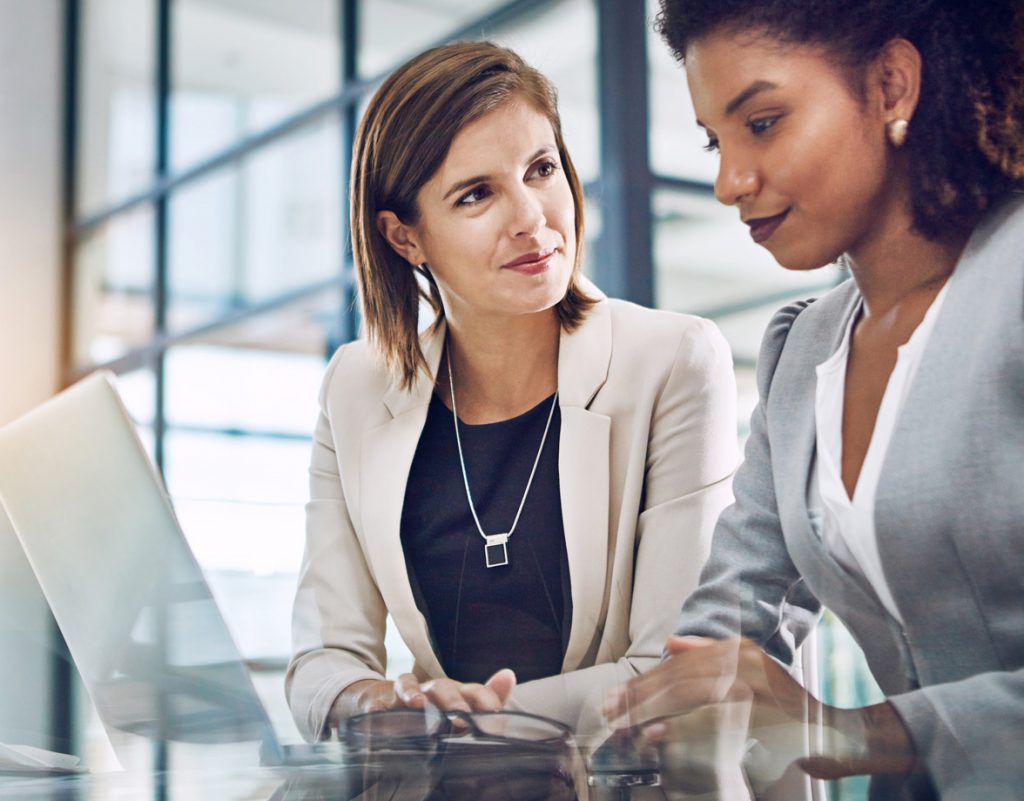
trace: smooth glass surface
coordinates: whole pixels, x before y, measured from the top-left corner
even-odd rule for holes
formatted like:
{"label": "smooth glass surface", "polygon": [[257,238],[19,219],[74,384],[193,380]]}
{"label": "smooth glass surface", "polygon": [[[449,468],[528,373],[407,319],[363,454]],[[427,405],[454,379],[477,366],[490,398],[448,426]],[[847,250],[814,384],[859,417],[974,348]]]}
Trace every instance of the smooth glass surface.
{"label": "smooth glass surface", "polygon": [[258,151],[238,165],[226,168],[181,189],[170,201],[169,294],[168,325],[173,332],[187,330],[244,307],[330,279],[339,274],[342,254],[340,138],[337,120],[331,119]]}
{"label": "smooth glass surface", "polygon": [[147,343],[154,334],[155,313],[153,299],[155,277],[154,256],[154,221],[152,207],[144,206],[110,220],[78,245],[74,255],[72,286],[72,360],[75,367],[83,368],[109,361]]}
{"label": "smooth glass surface", "polygon": [[172,5],[171,165],[176,171],[213,154],[241,139],[338,92],[340,83],[340,43],[336,0],[290,0],[286,3],[269,0],[176,0]]}
{"label": "smooth glass surface", "polygon": [[155,146],[155,123],[156,103],[154,89],[156,30],[155,3],[150,0],[85,0],[79,4],[81,32],[78,68],[76,183],[76,212],[79,217],[97,212],[118,200],[146,189],[154,177],[156,165]]}

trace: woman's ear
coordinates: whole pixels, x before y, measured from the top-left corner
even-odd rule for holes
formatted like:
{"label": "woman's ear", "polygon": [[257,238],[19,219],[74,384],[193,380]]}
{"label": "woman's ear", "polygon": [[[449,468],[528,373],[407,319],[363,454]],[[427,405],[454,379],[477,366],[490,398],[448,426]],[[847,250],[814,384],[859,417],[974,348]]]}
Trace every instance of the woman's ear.
{"label": "woman's ear", "polygon": [[418,238],[413,228],[407,224],[403,223],[394,212],[385,210],[378,212],[376,222],[379,232],[397,254],[414,266],[421,264],[426,261],[425,255],[418,243]]}
{"label": "woman's ear", "polygon": [[922,61],[920,53],[912,43],[902,38],[893,38],[882,48],[875,62],[876,71],[875,75],[883,107],[882,111],[888,120],[901,119],[909,122],[912,118],[920,96]]}

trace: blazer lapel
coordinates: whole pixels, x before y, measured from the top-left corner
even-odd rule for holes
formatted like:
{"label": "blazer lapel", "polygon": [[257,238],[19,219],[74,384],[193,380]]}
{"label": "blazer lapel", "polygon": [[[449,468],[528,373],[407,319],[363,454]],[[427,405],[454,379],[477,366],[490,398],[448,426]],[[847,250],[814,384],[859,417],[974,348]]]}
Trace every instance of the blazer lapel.
{"label": "blazer lapel", "polygon": [[[416,605],[407,572],[400,536],[401,518],[408,477],[426,418],[433,389],[433,379],[422,372],[409,392],[394,383],[385,394],[383,402],[392,418],[363,434],[360,466],[361,508],[367,558],[386,606],[403,638],[408,645],[419,666],[432,676],[440,677],[444,674],[431,645],[426,622]],[[424,339],[424,353],[432,374],[436,372],[443,349],[445,328],[443,324]]]}
{"label": "blazer lapel", "polygon": [[[940,642],[948,633],[937,628],[947,617],[934,614],[934,575],[942,576],[944,598],[975,598],[975,603],[959,603],[957,611],[964,631],[988,632],[990,623],[970,579],[963,557],[975,548],[977,538],[990,536],[966,510],[987,502],[984,473],[975,467],[1001,464],[988,448],[987,436],[997,437],[1019,423],[1013,416],[996,418],[998,405],[985,395],[1010,392],[1007,381],[992,372],[1002,348],[1013,348],[988,321],[1021,319],[1020,283],[1007,281],[1024,261],[1024,195],[995,208],[974,231],[950,279],[947,292],[897,421],[879,478],[875,512],[879,553],[902,616],[925,642]],[[988,636],[974,638],[968,657],[978,666],[997,663],[1001,659]],[[933,568],[927,572],[903,568],[914,564],[924,549]],[[945,465],[946,470],[927,469],[934,463]],[[979,428],[973,424],[981,417],[988,423]]]}
{"label": "blazer lapel", "polygon": [[[874,675],[886,677],[884,691],[889,692],[903,691],[914,685],[915,679],[898,626],[875,595],[849,573],[831,554],[811,519],[814,467],[816,456],[816,365],[827,359],[838,347],[852,315],[859,308],[860,294],[851,280],[844,298],[825,324],[830,336],[802,336],[794,340],[794,353],[783,352],[774,376],[770,394],[773,473],[781,518],[790,555],[812,593],[828,600],[829,605],[854,631],[871,632],[877,648],[872,648],[869,658]],[[880,647],[886,639],[889,647]]]}
{"label": "blazer lapel", "polygon": [[[773,474],[777,498],[799,499],[799,503],[779,504],[785,531],[801,533],[800,540],[809,544],[811,549],[821,554],[825,553],[819,536],[810,523],[811,483],[816,457],[816,416],[815,411],[817,386],[816,365],[826,360],[838,348],[851,315],[856,312],[860,296],[851,280],[847,287],[849,297],[845,299],[827,337],[794,337],[791,351],[783,350],[772,379],[769,395]],[[820,311],[813,306],[826,301],[818,301],[806,311],[810,314]],[[799,316],[793,325],[800,325]]]}
{"label": "blazer lapel", "polygon": [[604,301],[592,308],[584,324],[572,334],[563,333],[560,339],[558,373],[561,428],[559,447],[559,476],[563,523],[570,573],[573,608],[570,635],[562,670],[572,670],[580,666],[590,650],[604,611],[608,559],[614,544],[609,535],[609,468],[610,420],[608,416],[588,411],[591,401],[607,379],[612,347],[611,307]]}
{"label": "blazer lapel", "polygon": [[[851,279],[846,288],[847,295],[828,327],[830,336],[794,338],[794,348],[803,352],[788,354],[784,349],[772,381],[770,396],[773,475],[777,497],[799,502],[780,502],[779,511],[791,556],[804,575],[811,577],[810,585],[815,583],[814,576],[829,575],[829,582],[841,577],[845,585],[851,581],[848,573],[833,557],[821,538],[820,523],[812,522],[811,507],[820,507],[820,499],[813,484],[817,449],[816,420],[816,402],[817,380],[815,367],[835,352],[844,336],[851,317],[859,307],[860,295]],[[852,591],[866,597],[857,586]],[[871,605],[880,607],[876,600]]]}

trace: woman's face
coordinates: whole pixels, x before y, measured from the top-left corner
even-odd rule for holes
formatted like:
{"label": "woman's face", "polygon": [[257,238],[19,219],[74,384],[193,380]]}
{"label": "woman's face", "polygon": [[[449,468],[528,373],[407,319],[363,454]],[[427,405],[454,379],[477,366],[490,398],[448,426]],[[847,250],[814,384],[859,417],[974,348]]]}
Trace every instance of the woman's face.
{"label": "woman's face", "polygon": [[780,44],[770,38],[714,32],[692,44],[686,52],[686,74],[697,118],[721,159],[714,192],[721,203],[736,206],[754,241],[766,247],[783,267],[800,270],[817,268],[878,240],[905,205],[895,179],[885,135],[884,103],[869,83],[864,98],[854,96],[847,77],[817,47]]}
{"label": "woman's face", "polygon": [[455,137],[443,164],[418,193],[419,221],[398,233],[407,237],[407,248],[395,248],[411,263],[426,262],[441,291],[448,316],[455,322],[471,316],[503,316],[528,314],[550,309],[565,296],[576,256],[573,196],[562,166],[553,130],[546,116],[525,101],[514,98],[462,129]]}

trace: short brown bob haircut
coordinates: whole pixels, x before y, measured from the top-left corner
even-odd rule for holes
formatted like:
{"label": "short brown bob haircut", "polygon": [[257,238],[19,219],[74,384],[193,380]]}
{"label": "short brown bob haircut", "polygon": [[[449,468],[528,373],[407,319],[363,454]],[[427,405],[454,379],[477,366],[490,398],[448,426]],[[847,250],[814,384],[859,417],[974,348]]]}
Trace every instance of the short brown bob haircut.
{"label": "short brown bob haircut", "polygon": [[377,228],[378,212],[390,210],[405,224],[415,225],[419,216],[417,193],[440,168],[456,135],[466,126],[513,99],[524,99],[547,117],[552,126],[563,169],[568,180],[575,206],[576,257],[567,293],[554,308],[563,330],[573,331],[597,301],[586,294],[579,283],[584,222],[582,186],[566,148],[557,107],[557,92],[549,80],[510,50],[489,42],[460,42],[431,49],[413,58],[390,75],[373,96],[358,128],[354,144],[351,178],[351,230],[353,255],[360,288],[363,316],[368,336],[403,389],[410,389],[421,369],[429,374],[418,336],[419,300],[424,297],[435,313],[434,327],[445,318],[441,295],[428,269],[412,266],[396,253]]}

